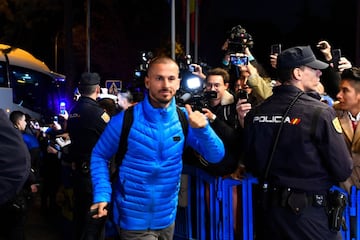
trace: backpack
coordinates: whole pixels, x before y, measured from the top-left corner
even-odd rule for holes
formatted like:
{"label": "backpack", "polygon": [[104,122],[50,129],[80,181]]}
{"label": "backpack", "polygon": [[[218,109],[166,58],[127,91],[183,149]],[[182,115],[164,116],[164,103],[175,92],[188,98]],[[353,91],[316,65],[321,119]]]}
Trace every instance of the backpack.
{"label": "backpack", "polygon": [[[120,138],[118,150],[115,157],[114,164],[113,172],[111,175],[112,182],[117,175],[118,175],[119,167],[121,164],[127,150],[127,140],[129,133],[131,127],[133,122],[133,106],[132,106],[125,110],[124,115],[122,130]],[[176,110],[180,120],[182,128],[185,138],[186,138],[188,131],[188,122],[184,112],[179,108],[181,107],[176,106]]]}
{"label": "backpack", "polygon": [[[189,146],[185,146],[182,157],[183,159],[183,164],[190,165],[201,169],[213,176],[224,176],[233,173],[237,167],[238,163],[238,159],[233,156],[233,154],[226,151],[224,158],[220,162],[216,163],[209,163],[198,153],[193,148]],[[133,122],[133,107],[130,107],[124,111],[124,116],[122,130],[119,143],[118,150],[115,157],[111,173],[111,181],[114,181],[118,175],[119,167],[121,164],[127,150],[127,140],[131,126]],[[188,121],[186,117],[184,112],[177,106],[176,107],[177,113],[179,117],[185,138],[187,136],[188,130]]]}

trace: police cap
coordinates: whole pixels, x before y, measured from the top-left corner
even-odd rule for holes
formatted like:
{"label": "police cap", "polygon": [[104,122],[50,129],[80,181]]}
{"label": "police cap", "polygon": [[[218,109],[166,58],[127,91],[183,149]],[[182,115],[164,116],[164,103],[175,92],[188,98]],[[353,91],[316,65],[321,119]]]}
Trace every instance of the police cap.
{"label": "police cap", "polygon": [[277,66],[275,66],[279,69],[288,69],[303,66],[307,66],[314,69],[324,69],[328,67],[328,64],[319,60],[317,60],[310,46],[297,46],[285,50],[278,55],[277,60]]}
{"label": "police cap", "polygon": [[79,84],[79,85],[83,86],[92,85],[99,85],[100,83],[100,77],[98,73],[96,73],[84,72],[81,76],[81,78]]}

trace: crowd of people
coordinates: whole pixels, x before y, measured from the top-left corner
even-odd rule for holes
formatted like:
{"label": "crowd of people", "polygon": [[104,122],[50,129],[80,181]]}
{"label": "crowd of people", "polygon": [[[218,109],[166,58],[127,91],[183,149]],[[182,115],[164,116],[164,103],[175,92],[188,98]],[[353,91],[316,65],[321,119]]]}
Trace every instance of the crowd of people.
{"label": "crowd of people", "polygon": [[[46,212],[61,213],[67,219],[69,224],[64,238],[77,240],[92,239],[155,239],[169,240],[173,239],[183,164],[190,164],[203,169],[216,177],[241,179],[251,174],[259,179],[259,187],[255,193],[255,239],[265,239],[270,236],[275,239],[338,239],[342,218],[333,219],[335,206],[333,199],[350,190],[353,185],[359,188],[359,132],[358,123],[360,119],[360,68],[353,67],[351,61],[343,57],[334,62],[330,43],[322,40],[315,47],[324,55],[317,57],[310,46],[294,46],[269,55],[269,62],[278,75],[270,77],[251,52],[252,38],[248,38],[234,49],[234,34],[224,42],[224,59],[218,66],[205,70],[199,64],[192,64],[193,74],[204,81],[203,92],[214,93],[200,109],[186,103],[179,108],[176,95],[181,86],[180,68],[176,61],[166,56],[157,56],[150,60],[144,80],[145,92],[144,99],[133,104],[130,92],[119,93],[117,97],[101,97],[101,79],[99,73],[82,73],[78,86],[79,97],[71,110],[63,112],[45,128],[39,126],[38,122],[20,111],[12,111],[8,119],[2,120],[0,162],[2,166],[0,204],[7,218],[2,218],[0,234],[7,234],[6,239],[25,239],[24,230],[28,208],[26,204],[34,193],[40,192],[42,209]],[[233,210],[235,239],[241,239],[242,225],[236,216],[241,215],[241,192],[234,186],[233,191]],[[127,119],[124,113],[131,107],[132,121],[126,137],[127,149],[119,149]],[[355,235],[355,223],[351,221],[351,231]],[[115,158],[120,150],[122,154],[120,160]],[[6,114],[1,110],[0,117],[6,119]],[[336,185],[340,190],[330,190]]]}

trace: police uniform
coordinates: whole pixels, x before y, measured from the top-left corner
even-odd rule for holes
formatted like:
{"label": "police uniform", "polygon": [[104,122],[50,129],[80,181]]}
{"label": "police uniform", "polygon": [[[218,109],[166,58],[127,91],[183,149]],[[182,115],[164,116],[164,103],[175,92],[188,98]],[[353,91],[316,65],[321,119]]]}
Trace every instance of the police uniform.
{"label": "police uniform", "polygon": [[[81,231],[79,226],[84,224],[88,212],[92,203],[92,186],[89,171],[89,163],[92,150],[101,134],[105,128],[107,123],[110,119],[109,115],[102,109],[94,99],[86,96],[81,96],[76,104],[70,112],[68,120],[67,127],[71,141],[69,156],[71,160],[75,165],[75,170],[73,174],[74,194],[75,201],[74,204],[75,220],[77,225],[76,229],[80,231],[77,234],[77,240]],[[84,73],[79,84],[82,86],[96,85],[100,84],[100,77],[95,73]]]}
{"label": "police uniform", "polygon": [[[265,170],[271,154],[274,152],[267,180],[268,186],[266,195],[260,196],[264,207],[260,212],[265,220],[259,232],[263,232],[265,236],[270,236],[274,239],[335,239],[337,233],[330,230],[326,212],[327,198],[329,188],[346,179],[351,174],[352,162],[343,137],[341,127],[333,109],[312,96],[305,93],[300,89],[292,85],[284,84],[274,88],[272,96],[267,99],[261,104],[250,111],[246,116],[244,133],[245,139],[245,163],[247,170],[263,181]],[[319,64],[309,47],[295,47],[284,52],[278,56],[278,68],[291,68],[303,66],[307,66],[317,69],[323,68],[325,63]],[[282,121],[283,123],[276,147],[274,149],[274,143]],[[285,118],[283,116],[290,104],[298,96]]]}

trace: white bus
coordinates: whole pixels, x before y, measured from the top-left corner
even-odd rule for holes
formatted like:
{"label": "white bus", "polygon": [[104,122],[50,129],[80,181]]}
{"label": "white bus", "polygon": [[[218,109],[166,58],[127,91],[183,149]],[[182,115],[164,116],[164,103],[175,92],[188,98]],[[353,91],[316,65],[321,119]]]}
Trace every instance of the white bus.
{"label": "white bus", "polygon": [[8,113],[15,110],[19,110],[29,114],[33,118],[39,119],[51,117],[59,112],[59,107],[60,101],[66,100],[65,91],[65,76],[51,71],[45,63],[36,58],[27,51],[4,44],[0,44],[0,107]]}

